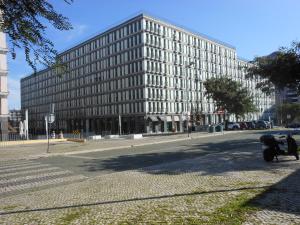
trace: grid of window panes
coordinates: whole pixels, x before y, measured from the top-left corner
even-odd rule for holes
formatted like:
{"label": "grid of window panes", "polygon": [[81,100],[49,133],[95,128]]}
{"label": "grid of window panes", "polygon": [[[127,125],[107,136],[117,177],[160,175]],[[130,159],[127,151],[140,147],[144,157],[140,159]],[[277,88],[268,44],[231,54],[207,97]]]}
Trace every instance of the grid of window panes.
{"label": "grid of window panes", "polygon": [[148,113],[165,113],[178,114],[190,111],[199,111],[207,113],[211,113],[216,110],[212,100],[207,99],[204,94],[202,82],[211,77],[228,76],[237,81],[241,82],[252,92],[256,104],[262,111],[270,107],[271,103],[270,99],[259,91],[255,90],[255,85],[258,80],[250,80],[245,78],[245,68],[249,63],[237,59],[236,53],[235,49],[212,41],[160,21],[150,18],[144,18],[143,23],[145,45],[144,50],[145,55],[146,85],[145,93],[147,100],[146,108]]}
{"label": "grid of window panes", "polygon": [[128,115],[163,114],[180,115],[189,111],[196,111],[209,114],[213,113],[216,109],[213,101],[205,97],[202,82],[211,77],[228,76],[243,83],[252,93],[255,103],[259,108],[261,112],[270,107],[271,99],[255,89],[255,85],[258,80],[245,80],[245,68],[248,63],[238,59],[234,48],[208,39],[162,21],[142,15],[113,28],[77,46],[62,53],[61,58],[63,64],[62,68],[52,68],[44,70],[25,78],[21,82],[21,98],[22,108],[29,108],[31,120],[39,127],[43,126],[45,116],[49,111],[49,103],[55,103],[55,110],[61,126],[65,126],[66,118],[114,116],[121,114]]}
{"label": "grid of window panes", "polygon": [[[38,126],[42,125],[45,114],[49,112],[49,103],[55,103],[56,114],[58,118],[66,118],[84,116],[86,117],[137,113],[144,113],[144,106],[143,102],[144,94],[143,66],[141,20],[139,19],[128,23],[96,37],[78,46],[63,53],[61,57],[63,64],[63,68],[47,69],[36,74],[23,79],[21,83],[22,97],[22,108],[29,108],[34,119],[39,122]],[[64,67],[68,72],[64,73]]]}

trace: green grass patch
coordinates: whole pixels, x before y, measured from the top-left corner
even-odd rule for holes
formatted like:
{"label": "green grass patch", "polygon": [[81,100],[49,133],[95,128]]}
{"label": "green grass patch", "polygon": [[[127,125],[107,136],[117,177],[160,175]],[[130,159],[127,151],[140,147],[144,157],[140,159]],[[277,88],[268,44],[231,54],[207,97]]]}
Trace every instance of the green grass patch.
{"label": "green grass patch", "polygon": [[253,194],[248,193],[250,192],[246,192],[239,195],[229,202],[223,206],[214,211],[214,212],[206,214],[207,221],[204,222],[207,224],[211,224],[211,225],[215,224],[230,225],[238,225],[243,224],[246,220],[249,214],[256,212],[259,209],[248,201],[253,197]]}
{"label": "green grass patch", "polygon": [[[169,204],[167,205],[157,205],[153,207],[147,209],[145,208],[137,213],[135,216],[117,224],[139,224],[144,223],[157,224],[166,223],[179,224],[210,225],[240,225],[244,223],[250,215],[254,213],[259,210],[259,207],[256,207],[251,201],[253,198],[264,191],[265,189],[255,190],[248,190],[242,192],[236,196],[229,199],[226,204],[219,207],[212,211],[199,211],[195,205],[198,202],[192,197],[187,197]],[[184,204],[188,209],[188,211],[178,211],[173,208],[171,204]],[[218,204],[218,197],[215,198],[212,194],[210,204]]]}
{"label": "green grass patch", "polygon": [[60,223],[58,224],[67,225],[74,221],[75,220],[76,220],[85,214],[90,212],[90,210],[85,208],[80,208],[82,209],[73,210],[70,212],[66,214],[62,217],[60,219]]}

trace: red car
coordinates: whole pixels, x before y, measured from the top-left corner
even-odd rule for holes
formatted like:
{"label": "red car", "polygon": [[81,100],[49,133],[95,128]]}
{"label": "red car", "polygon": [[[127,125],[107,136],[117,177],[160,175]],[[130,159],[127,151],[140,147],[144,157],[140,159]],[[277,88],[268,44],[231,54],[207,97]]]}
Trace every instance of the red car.
{"label": "red car", "polygon": [[244,122],[239,122],[240,126],[240,129],[243,130],[248,129],[248,125]]}

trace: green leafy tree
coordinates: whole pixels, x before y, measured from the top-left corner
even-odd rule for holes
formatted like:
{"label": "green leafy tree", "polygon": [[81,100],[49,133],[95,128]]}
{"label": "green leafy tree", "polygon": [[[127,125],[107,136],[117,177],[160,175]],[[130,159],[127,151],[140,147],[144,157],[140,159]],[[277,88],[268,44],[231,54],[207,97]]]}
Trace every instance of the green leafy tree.
{"label": "green leafy tree", "polygon": [[283,104],[277,106],[276,112],[277,110],[278,119],[280,119],[283,124],[287,124],[290,123],[295,120],[300,120],[300,104],[287,103],[283,103]]}
{"label": "green leafy tree", "polygon": [[[54,48],[54,43],[46,37],[45,32],[47,27],[45,24],[46,21],[58,30],[70,30],[72,27],[67,18],[61,14],[55,11],[53,5],[46,0],[0,0],[0,6],[1,18],[0,29],[7,34],[9,38],[12,57],[14,60],[16,57],[16,49],[21,47],[24,51],[27,63],[35,70],[38,62],[46,66],[57,65],[61,64],[57,59],[57,52]],[[62,0],[68,4],[72,3],[73,0]]]}
{"label": "green leafy tree", "polygon": [[248,68],[248,77],[252,77],[260,76],[262,81],[257,84],[257,88],[259,88],[266,93],[269,94],[274,91],[275,87],[281,89],[286,87],[294,89],[298,91],[298,94],[300,94],[300,42],[293,42],[290,48],[281,48],[277,51],[267,56],[260,57],[256,57],[251,63],[253,63],[253,66]]}
{"label": "green leafy tree", "polygon": [[230,114],[235,114],[237,120],[239,116],[242,117],[247,113],[258,111],[253,103],[253,100],[247,88],[243,87],[241,83],[237,82],[226,77],[221,77],[219,78],[211,78],[205,81],[204,84],[206,90],[205,95],[209,98],[213,99],[216,103],[218,109],[226,110]]}

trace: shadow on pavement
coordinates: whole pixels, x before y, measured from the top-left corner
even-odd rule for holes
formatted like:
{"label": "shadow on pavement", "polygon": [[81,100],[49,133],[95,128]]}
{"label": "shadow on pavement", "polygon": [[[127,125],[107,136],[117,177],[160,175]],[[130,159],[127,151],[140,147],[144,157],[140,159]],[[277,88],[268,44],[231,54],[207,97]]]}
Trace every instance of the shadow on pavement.
{"label": "shadow on pavement", "polygon": [[[122,155],[114,158],[104,159],[93,159],[85,161],[81,167],[84,167],[87,172],[95,172],[103,170],[114,171],[136,170],[152,174],[165,174],[172,175],[190,172],[201,172],[201,175],[215,175],[222,174],[233,171],[244,171],[274,169],[281,167],[288,166],[288,164],[266,163],[262,160],[261,147],[257,139],[247,139],[245,140],[233,140],[211,143],[181,146],[183,150],[177,150],[165,152],[161,152],[138,154]],[[226,152],[224,152],[224,148],[226,148]]]}
{"label": "shadow on pavement", "polygon": [[246,203],[261,208],[261,209],[274,211],[276,211],[272,213],[281,212],[290,213],[298,215],[300,212],[300,170],[297,170],[291,174],[277,183],[271,186],[265,191],[261,194],[257,196],[253,199]]}
{"label": "shadow on pavement", "polygon": [[192,196],[208,194],[220,193],[229,192],[241,191],[250,190],[264,189],[268,187],[269,186],[263,186],[259,187],[248,187],[232,189],[215,190],[209,191],[203,191],[186,193],[174,194],[167,195],[153,196],[137,198],[133,198],[127,199],[117,200],[98,202],[88,203],[69,205],[59,206],[55,207],[41,208],[30,209],[18,210],[2,212],[0,212],[0,216],[3,215],[8,215],[22,213],[37,212],[46,211],[57,210],[73,208],[83,207],[96,206],[103,205],[120,203],[133,202],[140,201],[153,200],[170,198],[186,196]]}

